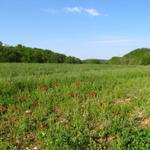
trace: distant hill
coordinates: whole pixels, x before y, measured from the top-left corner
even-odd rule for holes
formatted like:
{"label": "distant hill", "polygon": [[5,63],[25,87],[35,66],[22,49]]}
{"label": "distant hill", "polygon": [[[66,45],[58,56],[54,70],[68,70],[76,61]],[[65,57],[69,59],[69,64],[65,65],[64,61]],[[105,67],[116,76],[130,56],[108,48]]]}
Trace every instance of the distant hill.
{"label": "distant hill", "polygon": [[47,50],[36,48],[27,47],[19,44],[20,45],[14,46],[3,46],[1,42],[0,45],[0,62],[19,62],[30,63],[34,62],[43,63],[82,63],[82,62],[79,58],[63,55],[65,54],[56,53],[50,50]]}
{"label": "distant hill", "polygon": [[148,48],[140,48],[142,49],[137,49],[133,51],[132,51],[129,53],[123,56],[122,61],[123,63],[128,64],[134,64],[143,65],[150,64],[150,49]]}
{"label": "distant hill", "polygon": [[150,63],[150,48],[142,48],[136,49],[130,52],[122,57],[113,57],[109,60],[99,59],[91,59],[81,60],[78,58],[70,56],[67,56],[63,54],[57,53],[47,49],[33,48],[24,46],[20,44],[16,46],[11,46],[5,45],[4,46],[2,42],[0,42],[0,62],[14,62],[33,63],[72,63],[77,64],[75,63],[81,64],[79,63],[90,64],[118,64],[137,65],[149,65]]}
{"label": "distant hill", "polygon": [[109,63],[114,64],[122,64],[137,65],[146,65],[150,64],[150,49],[148,48],[138,48],[140,49],[136,49],[130,52],[122,57],[112,57],[109,61]]}

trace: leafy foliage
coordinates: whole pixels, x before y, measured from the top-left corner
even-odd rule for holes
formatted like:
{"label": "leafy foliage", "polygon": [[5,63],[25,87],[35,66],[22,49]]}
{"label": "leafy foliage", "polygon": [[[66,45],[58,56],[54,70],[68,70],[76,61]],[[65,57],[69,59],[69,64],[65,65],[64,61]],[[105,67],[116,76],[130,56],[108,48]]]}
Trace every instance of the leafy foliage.
{"label": "leafy foliage", "polygon": [[110,64],[121,64],[121,58],[119,57],[112,57],[109,61]]}
{"label": "leafy foliage", "polygon": [[146,65],[150,64],[150,49],[148,48],[141,48],[139,49],[133,50],[133,51],[127,54],[122,57],[114,57],[111,59],[109,61],[110,64],[123,64],[127,65],[125,64],[130,65]]}
{"label": "leafy foliage", "polygon": [[132,129],[132,130],[130,129],[127,133],[126,131],[126,135],[123,135],[122,138],[122,149],[128,149],[126,150],[134,149],[149,150],[150,148],[150,131],[146,130],[148,131],[146,131],[142,129],[137,129],[139,130]]}
{"label": "leafy foliage", "polygon": [[150,64],[150,49],[146,48],[140,48],[142,49],[137,49],[129,53],[124,56],[123,55],[122,62],[122,63],[127,64],[141,65],[145,65]]}
{"label": "leafy foliage", "polygon": [[53,52],[49,50],[45,50],[37,48],[26,47],[22,45],[19,44],[19,45],[12,47],[14,46],[2,46],[2,44],[0,44],[0,62],[19,62],[30,63],[34,62],[43,63],[81,63],[81,60],[77,58],[69,56],[68,58],[66,55]]}

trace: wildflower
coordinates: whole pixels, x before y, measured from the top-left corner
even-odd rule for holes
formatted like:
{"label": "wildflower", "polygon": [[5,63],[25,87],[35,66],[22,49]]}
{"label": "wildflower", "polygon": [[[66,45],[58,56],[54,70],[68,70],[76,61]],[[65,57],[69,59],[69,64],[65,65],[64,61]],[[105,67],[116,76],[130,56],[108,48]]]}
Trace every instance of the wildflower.
{"label": "wildflower", "polygon": [[16,111],[21,109],[17,107],[16,107],[11,107],[13,108],[11,109]]}
{"label": "wildflower", "polygon": [[93,92],[88,94],[87,95],[91,97],[96,97],[97,95],[97,93]]}
{"label": "wildflower", "polygon": [[7,108],[4,107],[0,107],[0,111],[3,111]]}
{"label": "wildflower", "polygon": [[39,85],[38,87],[43,90],[46,91],[48,91],[48,87],[44,85]]}
{"label": "wildflower", "polygon": [[75,88],[78,89],[79,87],[79,83],[76,82],[75,84]]}
{"label": "wildflower", "polygon": [[78,93],[68,93],[68,96],[73,97],[78,97]]}
{"label": "wildflower", "polygon": [[46,91],[48,91],[48,87],[47,86],[43,86],[42,89]]}
{"label": "wildflower", "polygon": [[78,97],[78,93],[74,93],[74,97]]}
{"label": "wildflower", "polygon": [[45,125],[41,124],[40,127],[40,129],[45,129],[47,127]]}
{"label": "wildflower", "polygon": [[73,93],[68,93],[68,96],[73,97]]}

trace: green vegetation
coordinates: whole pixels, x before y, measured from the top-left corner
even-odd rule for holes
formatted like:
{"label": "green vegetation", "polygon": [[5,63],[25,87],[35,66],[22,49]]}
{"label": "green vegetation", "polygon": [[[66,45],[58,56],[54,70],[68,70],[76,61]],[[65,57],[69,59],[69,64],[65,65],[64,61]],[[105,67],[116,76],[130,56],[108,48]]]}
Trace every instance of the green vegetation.
{"label": "green vegetation", "polygon": [[49,50],[45,50],[37,48],[33,48],[22,46],[24,45],[10,46],[4,46],[3,47],[2,42],[0,42],[0,62],[16,62],[33,63],[31,62],[37,63],[35,62],[42,63],[81,63],[81,60],[77,58],[69,56],[68,57],[65,55],[57,53],[55,53]]}
{"label": "green vegetation", "polygon": [[68,64],[18,64],[1,63],[0,66],[0,150],[23,150],[27,149],[60,150],[87,150],[85,149],[98,150],[149,150],[150,148],[150,79],[149,81],[150,69],[148,66],[130,66],[114,65]]}
{"label": "green vegetation", "polygon": [[116,65],[121,64],[121,57],[112,57],[109,61],[110,64],[118,64]]}
{"label": "green vegetation", "polygon": [[129,53],[122,58],[122,62],[125,64],[130,64],[145,65],[150,64],[150,49],[146,48],[141,48],[143,49],[137,49]]}
{"label": "green vegetation", "polygon": [[133,51],[131,51],[131,52],[127,54],[122,57],[114,57],[110,60],[109,61],[110,64],[121,64],[136,65],[149,65],[150,63],[150,49],[146,48],[140,48],[142,49],[137,49]]}
{"label": "green vegetation", "polygon": [[32,63],[63,63],[82,64],[80,63],[89,64],[109,64],[122,65],[120,64],[127,65],[149,65],[150,63],[150,49],[146,48],[143,48],[134,50],[127,54],[122,57],[113,57],[109,60],[99,59],[89,59],[81,60],[78,58],[70,56],[67,56],[63,54],[56,53],[50,50],[45,50],[37,48],[26,47],[22,45],[12,46],[7,46],[6,44],[4,47],[2,42],[0,42],[0,62],[13,62]]}
{"label": "green vegetation", "polygon": [[103,64],[107,63],[107,60],[97,59],[88,59],[81,61],[85,64]]}

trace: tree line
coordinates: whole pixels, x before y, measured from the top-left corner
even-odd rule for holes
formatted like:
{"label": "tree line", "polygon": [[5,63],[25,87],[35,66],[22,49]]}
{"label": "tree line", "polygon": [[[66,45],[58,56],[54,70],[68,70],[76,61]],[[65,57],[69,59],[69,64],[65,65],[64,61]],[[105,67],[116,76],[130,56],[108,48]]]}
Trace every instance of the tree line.
{"label": "tree line", "polygon": [[140,48],[136,49],[130,52],[122,57],[112,57],[108,62],[108,63],[113,64],[117,64],[132,65],[149,65],[150,63],[150,49],[148,48]]}
{"label": "tree line", "polygon": [[53,52],[53,51],[45,49],[33,48],[24,46],[20,44],[16,46],[11,46],[5,45],[4,46],[2,42],[0,42],[0,62],[15,62],[32,63],[76,63],[82,63],[82,61],[78,58],[70,56],[67,56],[63,54]]}
{"label": "tree line", "polygon": [[113,57],[109,60],[97,59],[91,59],[81,60],[78,58],[70,56],[67,56],[63,54],[57,53],[47,49],[33,48],[24,46],[20,44],[19,44],[16,46],[3,45],[3,44],[0,40],[0,62],[13,62],[32,63],[68,63],[79,64],[83,63],[88,64],[115,64],[122,65],[120,64],[129,65],[149,65],[150,63],[150,49],[148,48],[140,48],[132,51],[122,57]]}

